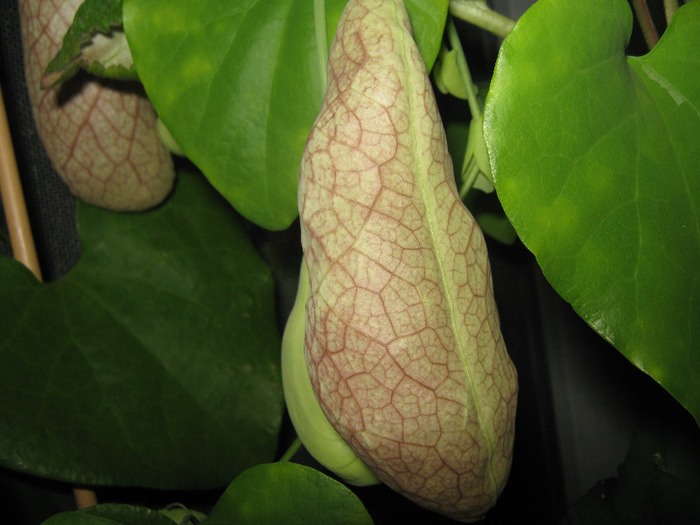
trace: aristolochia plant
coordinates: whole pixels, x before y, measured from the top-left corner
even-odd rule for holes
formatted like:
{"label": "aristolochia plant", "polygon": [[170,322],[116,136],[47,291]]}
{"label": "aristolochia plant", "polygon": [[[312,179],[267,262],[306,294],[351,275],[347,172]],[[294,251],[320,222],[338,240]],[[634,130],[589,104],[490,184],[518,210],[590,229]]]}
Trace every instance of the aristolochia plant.
{"label": "aristolochia plant", "polygon": [[336,430],[379,479],[420,504],[465,522],[480,518],[496,501],[510,472],[518,380],[501,336],[484,237],[457,194],[445,134],[421,55],[412,37],[409,20],[402,1],[350,0],[341,18],[330,54],[327,93],[306,147],[300,171],[299,204],[305,260],[311,285],[306,310],[306,358],[312,384],[320,404]]}
{"label": "aristolochia plant", "polygon": [[[664,0],[666,27],[657,45],[646,0],[633,1],[651,53],[637,58],[626,55],[633,21],[627,0],[539,0],[515,23],[478,0],[17,0],[26,51],[26,81],[40,135],[55,166],[80,200],[129,211],[164,203],[147,213],[114,213],[79,201],[76,218],[82,247],[80,261],[56,282],[40,283],[17,262],[0,257],[0,460],[3,484],[33,482],[10,471],[69,484],[94,487],[101,503],[103,486],[185,491],[228,488],[215,503],[206,496],[204,525],[425,523],[478,520],[501,498],[490,519],[511,522],[551,501],[531,480],[551,463],[546,433],[520,441],[508,493],[501,495],[511,468],[518,380],[501,335],[484,238],[461,198],[493,241],[523,243],[503,252],[508,265],[528,247],[550,284],[597,332],[677,398],[699,422],[700,254],[700,147],[700,0]],[[629,456],[646,457],[642,484],[627,461],[618,483],[606,484],[605,498],[583,498],[629,522],[619,504],[651,515],[660,502],[671,508],[673,524],[698,509],[697,434],[689,447],[645,443]],[[108,503],[56,515],[45,524],[172,523],[163,513],[137,506]],[[458,17],[505,38],[489,84],[468,71],[475,40]],[[384,486],[351,489],[314,468],[296,464],[299,441],[319,462],[351,484]],[[281,346],[278,332],[300,256],[299,223],[304,254],[298,291]],[[188,162],[172,162],[155,132],[156,116]],[[533,402],[533,371],[521,360],[521,399]],[[529,332],[531,316],[511,325],[505,337],[514,356],[522,326]],[[285,402],[299,440],[282,424]],[[442,94],[438,110],[426,71]],[[21,82],[21,71],[4,71],[1,78]],[[623,478],[635,479],[636,505]],[[202,519],[181,508],[176,520]],[[511,312],[524,305],[517,291]]]}

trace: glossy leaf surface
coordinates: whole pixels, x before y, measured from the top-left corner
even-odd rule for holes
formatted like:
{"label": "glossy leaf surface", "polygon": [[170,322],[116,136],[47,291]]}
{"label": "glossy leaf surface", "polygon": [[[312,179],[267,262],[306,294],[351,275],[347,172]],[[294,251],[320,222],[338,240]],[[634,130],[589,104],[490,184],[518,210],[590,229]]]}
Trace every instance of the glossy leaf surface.
{"label": "glossy leaf surface", "polygon": [[179,489],[225,486],[235,474],[257,463],[273,459],[282,410],[278,360],[280,339],[274,320],[273,285],[271,274],[255,250],[229,205],[200,177],[182,174],[174,195],[164,206],[145,214],[115,214],[80,203],[77,214],[84,253],[76,266],[62,280],[40,285],[26,269],[11,259],[0,258],[0,288],[3,292],[0,314],[0,462],[6,467],[40,476],[87,484],[132,485]]}
{"label": "glossy leaf surface", "polygon": [[655,378],[700,421],[700,175],[700,3],[696,0],[679,9],[656,48],[644,57],[625,57],[625,47],[632,29],[632,13],[624,0],[541,0],[524,15],[502,46],[487,103],[485,129],[496,188],[501,202],[524,243],[534,252],[549,281],[586,321],[637,366]]}
{"label": "glossy leaf surface", "polygon": [[[184,152],[242,215],[268,229],[285,229],[297,216],[296,193],[299,163],[306,139],[320,107],[325,87],[327,49],[346,0],[246,0],[231,2],[216,0],[125,0],[124,5],[124,24],[137,71],[156,110]],[[413,1],[416,23],[426,50],[434,58],[437,54],[447,11],[447,0]]]}
{"label": "glossy leaf surface", "polygon": [[227,489],[202,525],[323,525],[332,524],[355,525],[372,525],[372,520],[360,500],[344,485],[314,469],[293,463],[261,464],[240,474]]}

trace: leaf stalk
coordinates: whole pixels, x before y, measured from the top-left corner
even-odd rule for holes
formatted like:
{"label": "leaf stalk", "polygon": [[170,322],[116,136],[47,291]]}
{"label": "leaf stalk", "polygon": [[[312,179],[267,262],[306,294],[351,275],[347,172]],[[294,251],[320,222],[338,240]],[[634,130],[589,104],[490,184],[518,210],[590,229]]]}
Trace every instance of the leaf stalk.
{"label": "leaf stalk", "polygon": [[451,48],[457,52],[457,62],[458,68],[467,93],[467,98],[472,116],[472,118],[480,118],[482,113],[481,109],[476,97],[476,90],[470,72],[464,51],[452,17],[447,22],[447,34],[449,43]]}
{"label": "leaf stalk", "polygon": [[650,50],[654,48],[659,39],[658,33],[655,26],[648,7],[646,0],[632,0],[632,4],[643,34],[643,36],[647,45]]}
{"label": "leaf stalk", "polygon": [[450,0],[449,5],[449,12],[455,17],[482,28],[500,37],[504,37],[511,31],[515,24],[515,21],[496,12],[489,8],[484,0]]}
{"label": "leaf stalk", "polygon": [[291,459],[301,446],[301,441],[298,437],[294,441],[279,459],[279,462],[283,463],[285,462],[289,462]]}
{"label": "leaf stalk", "polygon": [[678,0],[664,0],[664,8],[666,20],[667,24],[670,24],[672,18],[679,6]]}

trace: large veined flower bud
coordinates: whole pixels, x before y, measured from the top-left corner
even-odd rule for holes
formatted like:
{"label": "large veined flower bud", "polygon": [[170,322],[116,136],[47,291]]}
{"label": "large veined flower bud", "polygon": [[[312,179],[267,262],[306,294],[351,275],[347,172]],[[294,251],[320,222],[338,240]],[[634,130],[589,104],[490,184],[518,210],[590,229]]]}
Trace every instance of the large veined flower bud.
{"label": "large veined flower bud", "polygon": [[170,193],[175,175],[171,157],[158,136],[156,114],[145,95],[124,89],[116,89],[113,84],[95,79],[72,79],[65,84],[42,90],[41,81],[46,67],[60,48],[64,36],[83,0],[19,0],[27,86],[39,136],[56,170],[76,196],[92,204],[115,210],[144,210],[159,203]]}
{"label": "large veined flower bud", "polygon": [[308,267],[310,292],[306,308],[305,355],[313,389],[326,416],[338,433],[380,480],[419,504],[464,522],[479,519],[495,502],[507,480],[511,464],[517,396],[517,374],[505,348],[494,298],[486,245],[481,231],[458,197],[444,131],[425,67],[411,34],[410,22],[401,0],[350,0],[340,21],[330,55],[326,97],[305,149],[300,172],[299,205],[305,261]]}

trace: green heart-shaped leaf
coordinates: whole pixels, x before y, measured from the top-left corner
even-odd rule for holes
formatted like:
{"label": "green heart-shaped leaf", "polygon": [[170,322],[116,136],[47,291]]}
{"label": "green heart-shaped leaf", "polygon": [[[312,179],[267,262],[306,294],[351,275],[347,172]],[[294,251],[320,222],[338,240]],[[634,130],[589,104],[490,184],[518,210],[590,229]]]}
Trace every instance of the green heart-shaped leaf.
{"label": "green heart-shaped leaf", "polygon": [[497,192],[505,209],[523,242],[533,251],[550,283],[594,329],[671,393],[700,421],[700,194],[700,1],[696,0],[679,9],[655,50],[640,58],[626,57],[624,51],[632,29],[632,16],[626,0],[540,0],[521,19],[502,45],[487,103],[485,129]]}
{"label": "green heart-shaped leaf", "polygon": [[[184,152],[241,214],[267,229],[285,229],[297,216],[297,183],[299,166],[306,139],[319,110],[325,89],[327,50],[346,0],[241,0],[230,2],[214,0],[125,0],[123,15],[124,26],[137,71],[156,110]],[[414,31],[430,64],[437,55],[447,12],[447,0],[413,0],[408,3],[414,18]]]}
{"label": "green heart-shaped leaf", "polygon": [[344,485],[320,472],[312,468],[292,463],[277,463],[259,465],[244,472],[236,478],[225,492],[202,525],[321,525],[332,524],[355,525],[372,525],[372,520],[364,506],[354,493]]}
{"label": "green heart-shaped leaf", "polygon": [[173,521],[161,513],[144,507],[121,504],[103,504],[86,508],[79,511],[74,511],[57,514],[44,521],[41,525],[173,525]]}
{"label": "green heart-shaped leaf", "polygon": [[263,461],[270,461],[275,453],[282,409],[279,363],[280,337],[275,323],[272,277],[227,203],[200,177],[182,174],[173,197],[162,207],[146,214],[117,214],[79,203],[78,219],[84,254],[74,268],[61,280],[43,285],[14,260],[0,258],[0,400],[0,463],[12,469],[77,483],[132,485],[180,489],[225,486],[236,473]]}

